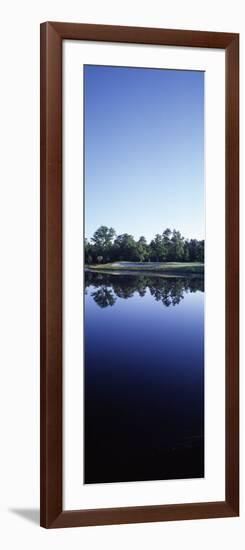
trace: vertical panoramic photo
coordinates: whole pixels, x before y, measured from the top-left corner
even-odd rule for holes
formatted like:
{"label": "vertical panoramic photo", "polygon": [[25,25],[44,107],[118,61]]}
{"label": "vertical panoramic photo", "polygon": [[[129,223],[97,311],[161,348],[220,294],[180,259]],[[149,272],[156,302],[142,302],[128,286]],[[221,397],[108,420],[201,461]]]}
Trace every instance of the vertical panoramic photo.
{"label": "vertical panoramic photo", "polygon": [[204,296],[205,194],[204,171],[204,71],[84,65],[84,214],[85,218],[84,271],[84,478],[85,484],[200,478],[204,477]]}

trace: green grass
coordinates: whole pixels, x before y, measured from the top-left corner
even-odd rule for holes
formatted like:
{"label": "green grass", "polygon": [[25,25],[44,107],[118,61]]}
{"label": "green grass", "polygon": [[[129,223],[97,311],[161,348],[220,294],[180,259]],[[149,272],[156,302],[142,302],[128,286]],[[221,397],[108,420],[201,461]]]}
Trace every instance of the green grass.
{"label": "green grass", "polygon": [[115,263],[99,264],[95,264],[86,266],[87,269],[97,271],[112,271],[120,272],[124,271],[131,272],[150,272],[159,274],[174,275],[195,275],[204,276],[204,264],[199,262],[113,262]]}

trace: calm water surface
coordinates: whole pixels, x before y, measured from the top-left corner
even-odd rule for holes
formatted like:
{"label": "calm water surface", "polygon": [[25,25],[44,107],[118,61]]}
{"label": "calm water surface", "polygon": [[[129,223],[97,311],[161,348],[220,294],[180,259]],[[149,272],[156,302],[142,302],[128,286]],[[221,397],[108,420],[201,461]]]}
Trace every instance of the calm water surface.
{"label": "calm water surface", "polygon": [[204,477],[204,280],[203,279],[165,278],[155,276],[102,274],[87,272],[85,278],[85,483],[91,483]]}

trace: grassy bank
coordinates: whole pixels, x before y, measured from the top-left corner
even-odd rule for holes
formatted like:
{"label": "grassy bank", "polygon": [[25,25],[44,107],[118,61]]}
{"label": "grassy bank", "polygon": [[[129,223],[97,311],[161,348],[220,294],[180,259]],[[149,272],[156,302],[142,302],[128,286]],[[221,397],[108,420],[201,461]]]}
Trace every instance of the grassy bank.
{"label": "grassy bank", "polygon": [[89,270],[94,271],[102,271],[107,272],[107,271],[120,273],[121,272],[128,272],[149,273],[172,275],[181,276],[188,276],[192,275],[197,276],[204,276],[204,264],[197,262],[113,262],[115,263],[100,264],[88,265],[84,266]]}

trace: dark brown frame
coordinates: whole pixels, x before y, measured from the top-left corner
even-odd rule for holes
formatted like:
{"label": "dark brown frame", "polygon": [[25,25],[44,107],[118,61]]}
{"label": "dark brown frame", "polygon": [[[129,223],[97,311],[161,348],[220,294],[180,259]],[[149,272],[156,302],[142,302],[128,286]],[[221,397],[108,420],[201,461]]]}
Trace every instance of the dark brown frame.
{"label": "dark brown frame", "polygon": [[[239,515],[239,38],[239,34],[146,28],[49,22],[41,24],[41,526],[51,528],[79,526],[226,517]],[[217,48],[225,50],[226,62],[226,337],[226,493],[225,501],[88,510],[62,511],[62,43],[63,39],[163,45],[204,48]]]}

